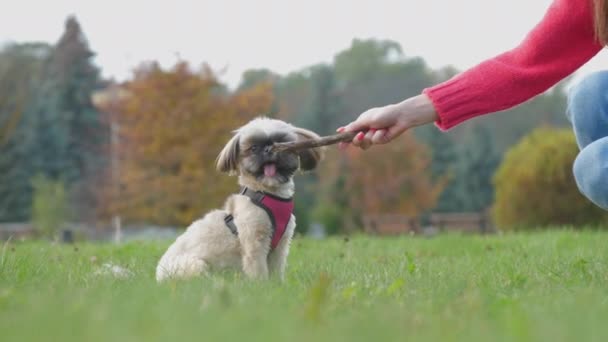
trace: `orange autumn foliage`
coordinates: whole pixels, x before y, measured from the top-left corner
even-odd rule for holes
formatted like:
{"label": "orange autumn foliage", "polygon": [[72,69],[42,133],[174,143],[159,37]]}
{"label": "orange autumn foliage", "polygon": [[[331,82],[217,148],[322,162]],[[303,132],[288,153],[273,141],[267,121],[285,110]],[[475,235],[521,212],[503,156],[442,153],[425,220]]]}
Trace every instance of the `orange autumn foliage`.
{"label": "orange autumn foliage", "polygon": [[210,209],[220,207],[228,194],[239,189],[235,179],[218,173],[215,169],[215,160],[221,149],[231,136],[231,132],[249,120],[268,111],[273,100],[271,86],[263,84],[239,93],[230,93],[219,82],[211,70],[206,68],[201,72],[193,72],[186,63],[179,63],[168,71],[154,65],[138,69],[134,78],[123,87],[128,96],[121,99],[114,117],[120,129],[117,153],[119,157],[116,175],[118,186],[108,186],[106,215],[119,215],[130,222],[176,225],[187,225]]}
{"label": "orange autumn foliage", "polygon": [[[380,214],[399,214],[411,216],[416,216],[433,207],[446,183],[443,179],[433,182],[429,169],[431,158],[429,149],[424,145],[416,141],[412,133],[407,132],[398,139],[389,144],[375,147],[365,152],[351,147],[345,153],[333,152],[337,155],[327,158],[333,162],[327,162],[323,174],[334,180],[327,179],[320,185],[326,189],[332,188],[331,183],[342,177],[343,191],[348,192],[347,203],[349,210],[353,216]],[[332,202],[331,198],[327,198],[327,202]]]}

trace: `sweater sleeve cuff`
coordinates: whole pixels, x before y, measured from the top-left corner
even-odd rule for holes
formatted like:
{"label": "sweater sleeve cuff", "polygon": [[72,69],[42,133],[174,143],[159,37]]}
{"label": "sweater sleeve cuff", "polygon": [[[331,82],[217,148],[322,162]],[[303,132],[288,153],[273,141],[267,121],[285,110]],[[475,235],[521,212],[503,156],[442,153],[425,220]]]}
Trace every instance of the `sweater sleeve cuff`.
{"label": "sweater sleeve cuff", "polygon": [[457,77],[434,86],[426,88],[422,91],[432,102],[439,118],[435,121],[435,125],[442,131],[447,131],[470,118],[476,116],[475,104],[471,95],[466,90],[465,80]]}

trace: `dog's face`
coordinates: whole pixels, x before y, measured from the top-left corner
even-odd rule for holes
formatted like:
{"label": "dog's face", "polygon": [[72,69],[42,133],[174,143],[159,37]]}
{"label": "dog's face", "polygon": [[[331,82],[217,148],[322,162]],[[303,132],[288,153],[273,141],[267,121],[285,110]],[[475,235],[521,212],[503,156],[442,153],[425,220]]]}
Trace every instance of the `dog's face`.
{"label": "dog's face", "polygon": [[319,138],[317,134],[302,128],[298,128],[279,120],[259,118],[251,121],[237,130],[234,136],[223,149],[218,157],[217,164],[218,170],[233,174],[238,173],[268,187],[276,187],[286,183],[291,179],[297,170],[313,170],[321,158],[322,151],[318,149],[309,149],[297,153],[291,152],[273,152],[271,148],[274,143],[295,141],[299,139]]}

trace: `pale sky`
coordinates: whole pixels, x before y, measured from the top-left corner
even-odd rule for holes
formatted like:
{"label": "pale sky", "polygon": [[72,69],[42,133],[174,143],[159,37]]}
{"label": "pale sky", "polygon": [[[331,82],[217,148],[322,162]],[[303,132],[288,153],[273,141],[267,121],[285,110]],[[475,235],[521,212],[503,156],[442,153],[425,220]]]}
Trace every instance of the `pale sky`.
{"label": "pale sky", "polygon": [[[40,41],[55,42],[61,34],[65,18],[72,13],[77,16],[93,49],[98,55],[95,61],[103,70],[104,75],[122,80],[129,76],[132,68],[142,61],[156,60],[167,66],[177,62],[178,56],[197,65],[207,61],[215,69],[228,68],[222,79],[233,86],[239,82],[241,72],[249,68],[265,67],[282,74],[319,62],[330,62],[336,53],[348,47],[353,38],[376,38],[397,40],[407,56],[420,56],[426,59],[431,67],[438,68],[449,64],[464,69],[516,45],[542,17],[552,0],[305,0],[197,0],[106,0],[102,1],[82,0],[0,0],[0,41]],[[608,54],[605,50],[579,71],[579,76],[599,69],[608,69]]]}

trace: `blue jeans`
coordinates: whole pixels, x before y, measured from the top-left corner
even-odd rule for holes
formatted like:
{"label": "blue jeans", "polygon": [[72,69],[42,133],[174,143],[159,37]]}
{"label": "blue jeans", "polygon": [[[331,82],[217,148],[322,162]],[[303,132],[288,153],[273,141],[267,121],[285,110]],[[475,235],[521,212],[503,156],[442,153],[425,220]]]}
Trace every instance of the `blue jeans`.
{"label": "blue jeans", "polygon": [[570,90],[568,97],[568,104],[567,115],[572,125],[580,151],[573,165],[573,170],[577,185],[582,194],[599,207],[608,210],[608,71],[594,73],[584,78]]}

